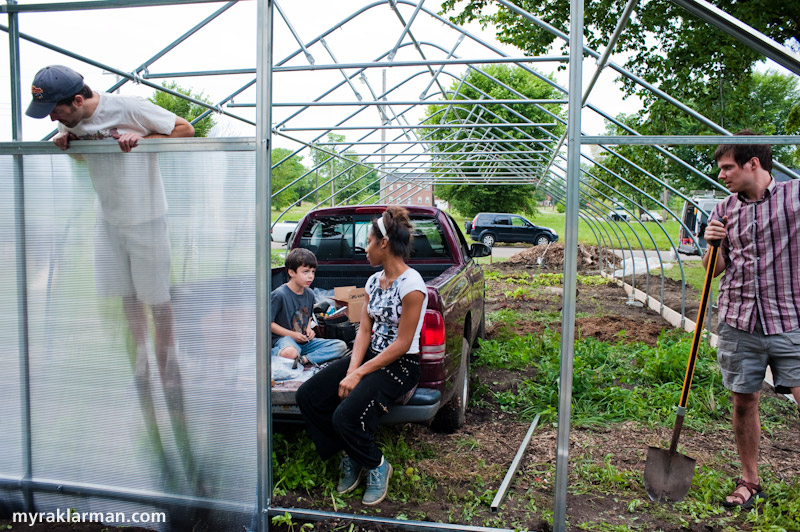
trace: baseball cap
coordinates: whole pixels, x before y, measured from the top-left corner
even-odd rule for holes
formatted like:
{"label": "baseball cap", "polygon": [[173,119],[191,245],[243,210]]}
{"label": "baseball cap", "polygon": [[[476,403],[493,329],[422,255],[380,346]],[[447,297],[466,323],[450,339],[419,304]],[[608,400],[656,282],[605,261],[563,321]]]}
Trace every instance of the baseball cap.
{"label": "baseball cap", "polygon": [[41,69],[34,78],[31,90],[33,98],[26,111],[26,115],[36,118],[44,118],[52,112],[58,102],[78,94],[84,86],[83,76],[75,71],[65,66],[57,65],[51,65]]}

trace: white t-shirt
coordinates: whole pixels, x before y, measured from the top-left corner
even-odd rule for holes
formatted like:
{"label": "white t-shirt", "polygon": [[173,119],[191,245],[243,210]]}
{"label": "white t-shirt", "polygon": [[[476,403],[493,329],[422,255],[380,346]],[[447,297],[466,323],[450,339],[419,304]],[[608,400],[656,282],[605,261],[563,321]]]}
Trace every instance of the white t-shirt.
{"label": "white t-shirt", "polygon": [[[167,204],[156,153],[136,153],[135,147],[133,153],[93,154],[84,156],[98,197],[102,216],[112,225],[129,225],[142,223],[164,216],[167,211]],[[143,137],[154,133],[168,135],[173,131],[176,121],[175,114],[142,98],[104,93],[98,93],[101,98],[92,116],[70,129],[59,123],[59,131],[69,131],[80,140],[96,140],[113,138],[115,134],[136,133]]]}
{"label": "white t-shirt", "polygon": [[407,352],[414,354],[419,352],[419,339],[428,299],[427,287],[421,275],[414,268],[409,268],[400,275],[388,289],[384,290],[380,288],[380,278],[383,272],[377,272],[368,279],[365,289],[369,297],[368,314],[373,320],[371,347],[378,354],[396,340],[402,309],[402,298],[412,291],[419,291],[424,294],[424,298],[419,319],[410,348]]}

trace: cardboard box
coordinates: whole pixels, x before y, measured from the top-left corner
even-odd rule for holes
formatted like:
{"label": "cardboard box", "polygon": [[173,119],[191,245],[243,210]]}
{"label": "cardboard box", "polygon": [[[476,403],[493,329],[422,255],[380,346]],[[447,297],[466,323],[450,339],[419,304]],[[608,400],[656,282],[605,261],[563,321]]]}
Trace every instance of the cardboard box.
{"label": "cardboard box", "polygon": [[344,287],[334,287],[334,299],[338,305],[347,305],[347,315],[350,322],[360,322],[362,311],[366,298],[366,293],[364,289],[353,286],[348,286]]}

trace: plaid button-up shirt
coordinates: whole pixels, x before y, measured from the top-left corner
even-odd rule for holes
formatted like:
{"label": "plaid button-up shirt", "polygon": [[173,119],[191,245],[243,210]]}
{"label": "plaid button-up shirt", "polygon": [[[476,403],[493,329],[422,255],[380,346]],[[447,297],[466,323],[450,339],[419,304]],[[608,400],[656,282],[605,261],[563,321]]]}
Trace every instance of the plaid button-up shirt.
{"label": "plaid button-up shirt", "polygon": [[760,200],[752,202],[737,194],[733,194],[718,204],[712,214],[712,220],[727,216],[727,236],[720,249],[719,260],[725,260],[726,266],[719,290],[719,318],[731,326],[752,333],[759,319],[766,335],[770,335],[800,329],[800,181],[776,183],[774,178]]}

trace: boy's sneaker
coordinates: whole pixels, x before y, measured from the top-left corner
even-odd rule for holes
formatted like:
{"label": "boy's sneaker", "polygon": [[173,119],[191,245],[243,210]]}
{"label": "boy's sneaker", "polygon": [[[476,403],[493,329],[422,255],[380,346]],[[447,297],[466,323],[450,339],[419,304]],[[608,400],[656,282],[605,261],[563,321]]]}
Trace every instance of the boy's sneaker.
{"label": "boy's sneaker", "polygon": [[361,503],[369,506],[378,504],[385,499],[388,491],[389,480],[393,472],[391,464],[384,458],[381,465],[373,469],[367,470],[367,487]]}
{"label": "boy's sneaker", "polygon": [[345,454],[341,459],[340,466],[342,477],[336,489],[339,494],[345,494],[355,489],[359,484],[363,476],[364,470],[362,467]]}

